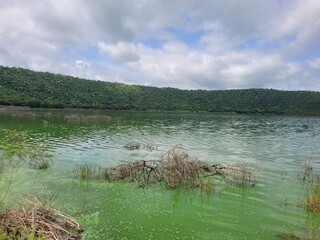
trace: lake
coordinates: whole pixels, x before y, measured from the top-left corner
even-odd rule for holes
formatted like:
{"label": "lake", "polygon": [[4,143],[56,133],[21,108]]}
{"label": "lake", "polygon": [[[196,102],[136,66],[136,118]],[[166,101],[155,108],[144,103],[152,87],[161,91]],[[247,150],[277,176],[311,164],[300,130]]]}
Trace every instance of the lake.
{"label": "lake", "polygon": [[[320,118],[308,116],[225,115],[212,114],[110,112],[103,112],[87,110],[0,110],[0,129],[13,129],[29,132],[31,144],[45,143],[49,146],[53,155],[53,164],[48,170],[37,170],[22,166],[15,169],[11,188],[6,199],[6,205],[15,205],[24,195],[33,194],[43,199],[53,197],[52,204],[60,210],[66,211],[77,219],[85,231],[82,239],[280,239],[279,235],[293,234],[306,238],[320,232],[320,216],[307,213],[303,207],[306,185],[302,178],[305,161],[310,161],[314,172],[320,172]],[[250,162],[260,170],[255,187],[235,185],[221,180],[216,181],[212,192],[204,193],[196,189],[192,190],[181,189],[169,190],[160,185],[138,188],[135,183],[96,181],[82,181],[74,177],[73,170],[77,164],[95,164],[105,167],[112,167],[122,163],[140,160],[156,160],[179,143],[190,155],[210,164],[232,165],[237,163]],[[144,148],[130,151],[123,147],[128,143],[148,144],[157,147],[152,150]],[[2,179],[1,194],[5,193],[8,176]]]}

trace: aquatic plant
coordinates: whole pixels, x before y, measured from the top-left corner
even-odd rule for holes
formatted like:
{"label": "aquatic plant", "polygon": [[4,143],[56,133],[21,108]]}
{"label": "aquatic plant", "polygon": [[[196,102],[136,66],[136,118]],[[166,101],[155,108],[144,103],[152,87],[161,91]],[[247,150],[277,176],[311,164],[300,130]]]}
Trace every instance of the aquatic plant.
{"label": "aquatic plant", "polygon": [[200,187],[201,191],[207,194],[209,194],[213,192],[215,185],[215,183],[211,176],[204,178],[202,178]]}
{"label": "aquatic plant", "polygon": [[23,207],[19,210],[15,209],[9,209],[1,213],[0,214],[0,239],[36,239],[40,240],[45,239],[61,240],[68,239],[79,239],[81,236],[82,230],[79,224],[70,216],[63,212],[57,210],[51,207],[46,203],[42,202],[37,199],[28,200],[29,206]]}
{"label": "aquatic plant", "polygon": [[313,168],[310,158],[309,160],[305,160],[303,164],[303,173],[301,174],[301,178],[303,181],[310,180],[311,177],[312,179],[312,174]]}
{"label": "aquatic plant", "polygon": [[282,232],[282,233],[277,234],[277,237],[281,240],[301,240],[302,238],[298,236],[293,233],[286,232]]}
{"label": "aquatic plant", "polygon": [[73,171],[73,175],[80,178],[82,180],[89,180],[87,179],[91,178],[93,170],[93,166],[92,166],[88,164],[79,164],[81,165],[76,165]]}
{"label": "aquatic plant", "polygon": [[313,181],[310,181],[307,186],[306,193],[305,203],[304,205],[305,209],[309,212],[315,213],[319,213],[320,211],[320,176],[319,174],[314,177]]}
{"label": "aquatic plant", "polygon": [[73,176],[81,179],[82,180],[87,180],[94,179],[99,180],[97,179],[104,180],[110,180],[110,176],[109,169],[107,168],[102,168],[101,166],[97,165],[93,165],[86,163],[82,164],[79,164],[74,167],[73,172]]}

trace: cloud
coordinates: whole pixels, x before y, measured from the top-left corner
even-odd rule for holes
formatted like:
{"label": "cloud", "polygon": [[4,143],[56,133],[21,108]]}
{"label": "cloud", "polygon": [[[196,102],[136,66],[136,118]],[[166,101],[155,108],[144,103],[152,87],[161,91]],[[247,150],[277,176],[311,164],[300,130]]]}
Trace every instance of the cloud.
{"label": "cloud", "polygon": [[312,60],[311,60],[308,62],[311,68],[315,69],[320,70],[320,58],[316,58]]}
{"label": "cloud", "polygon": [[104,42],[99,42],[98,45],[99,50],[103,53],[107,53],[113,60],[121,63],[138,61],[140,57],[138,53],[137,52],[135,44],[123,42],[119,42],[115,45],[103,43]]}
{"label": "cloud", "polygon": [[[181,42],[176,41],[165,44],[161,49],[154,49],[141,44],[134,46],[130,46],[140,58],[126,66],[133,72],[137,72],[142,73],[143,78],[139,82],[143,84],[147,83],[157,86],[170,86],[188,88],[204,88],[208,89],[227,88],[265,87],[270,84],[287,78],[301,71],[299,64],[293,63],[286,63],[279,54],[267,54],[247,50],[239,52],[226,51],[213,56],[200,50],[193,49]],[[124,51],[121,45],[112,46],[112,51],[116,53]]]}
{"label": "cloud", "polygon": [[14,0],[3,2],[0,11],[0,64],[4,65],[24,67],[42,71],[48,71],[93,79],[159,86],[168,86],[182,88],[201,88],[212,89],[266,87],[286,89],[320,89],[319,79],[320,31],[320,2],[316,0],[294,0],[290,1],[272,0],[245,0],[241,1],[225,0],[157,1],[95,0],[91,1],[79,0],[53,0],[41,1],[33,0],[27,1]]}
{"label": "cloud", "polygon": [[296,1],[293,1],[287,5],[287,7],[283,9],[283,13],[270,20],[270,27],[267,31],[270,38],[279,41],[283,41],[285,45],[283,49],[287,51],[286,53],[290,55],[298,53],[302,53],[311,49],[315,50],[316,54],[320,54],[320,48],[318,43],[320,38],[320,20],[318,16],[320,11],[320,2],[315,0],[300,0]]}

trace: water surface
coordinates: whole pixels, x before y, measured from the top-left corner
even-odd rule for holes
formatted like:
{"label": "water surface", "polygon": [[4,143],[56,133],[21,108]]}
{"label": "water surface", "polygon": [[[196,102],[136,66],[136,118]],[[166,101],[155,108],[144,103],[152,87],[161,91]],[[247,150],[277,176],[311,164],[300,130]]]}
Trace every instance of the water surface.
{"label": "water surface", "polygon": [[[320,117],[191,114],[80,111],[76,110],[1,110],[0,115],[0,129],[28,130],[31,137],[30,142],[36,144],[44,142],[49,145],[54,156],[54,163],[51,168],[45,171],[39,171],[22,167],[15,171],[12,190],[7,198],[8,202],[14,202],[26,193],[33,193],[41,197],[55,196],[53,204],[59,208],[75,216],[86,230],[82,239],[279,239],[277,235],[284,232],[305,236],[310,229],[319,228],[319,218],[306,213],[301,206],[305,190],[305,184],[299,177],[304,170],[303,164],[306,160],[311,161],[315,172],[320,169]],[[86,163],[104,166],[114,166],[121,163],[142,160],[159,159],[164,153],[177,144],[181,144],[191,155],[209,163],[232,164],[242,162],[255,162],[261,171],[257,184],[253,187],[241,187],[218,181],[212,194],[204,194],[199,191],[167,190],[159,186],[142,189],[127,183],[110,183],[102,181],[81,182],[73,177],[72,170],[76,164]],[[129,142],[156,145],[158,150],[150,151],[144,149],[133,151],[126,150],[123,146]],[[106,117],[88,117],[101,115]]]}

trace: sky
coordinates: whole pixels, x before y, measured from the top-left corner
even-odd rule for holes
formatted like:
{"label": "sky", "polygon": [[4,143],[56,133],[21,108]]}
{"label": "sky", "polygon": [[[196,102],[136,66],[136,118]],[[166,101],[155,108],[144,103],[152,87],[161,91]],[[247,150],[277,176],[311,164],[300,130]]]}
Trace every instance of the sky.
{"label": "sky", "polygon": [[311,90],[320,91],[320,0],[314,0],[48,0],[44,1],[34,0],[1,0],[0,17],[0,65],[20,67],[40,71],[64,74],[88,79],[162,87],[171,87],[183,89],[223,89],[268,88],[287,90]]}

